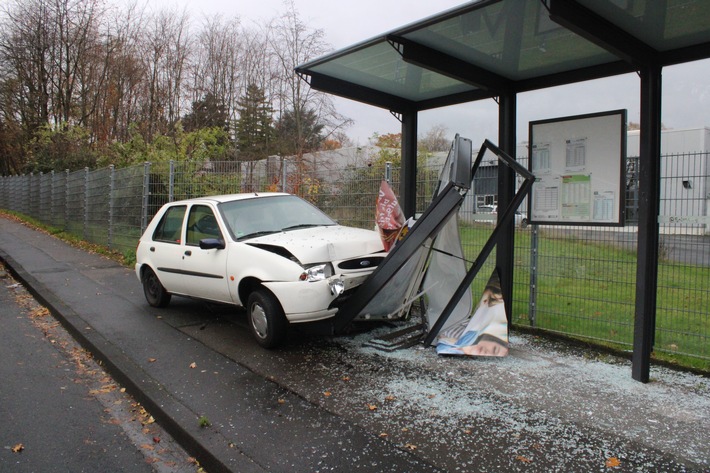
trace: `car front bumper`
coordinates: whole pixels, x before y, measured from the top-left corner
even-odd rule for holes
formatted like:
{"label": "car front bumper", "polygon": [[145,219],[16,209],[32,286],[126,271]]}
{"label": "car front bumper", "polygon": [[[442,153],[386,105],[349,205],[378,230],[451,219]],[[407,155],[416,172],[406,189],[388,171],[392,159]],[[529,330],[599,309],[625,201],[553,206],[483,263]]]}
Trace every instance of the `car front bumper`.
{"label": "car front bumper", "polygon": [[[312,282],[301,281],[293,282],[264,282],[263,285],[271,291],[278,299],[284,311],[286,317],[290,323],[299,323],[316,321],[333,317],[337,312],[338,308],[329,308],[334,300],[343,292],[356,287],[363,283],[370,273],[354,275],[337,275],[324,280]],[[343,291],[339,291],[335,288],[341,285]]]}

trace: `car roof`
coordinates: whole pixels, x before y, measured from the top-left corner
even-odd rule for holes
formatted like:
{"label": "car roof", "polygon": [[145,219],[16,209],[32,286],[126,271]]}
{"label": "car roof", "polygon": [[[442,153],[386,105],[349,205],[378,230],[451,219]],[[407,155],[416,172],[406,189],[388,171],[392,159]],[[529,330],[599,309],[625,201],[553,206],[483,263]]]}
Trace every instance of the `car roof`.
{"label": "car roof", "polygon": [[201,202],[205,202],[222,203],[232,201],[278,196],[286,196],[292,194],[273,192],[253,192],[249,193],[226,194],[222,195],[205,196],[177,201],[171,202],[170,205],[179,204],[185,204]]}

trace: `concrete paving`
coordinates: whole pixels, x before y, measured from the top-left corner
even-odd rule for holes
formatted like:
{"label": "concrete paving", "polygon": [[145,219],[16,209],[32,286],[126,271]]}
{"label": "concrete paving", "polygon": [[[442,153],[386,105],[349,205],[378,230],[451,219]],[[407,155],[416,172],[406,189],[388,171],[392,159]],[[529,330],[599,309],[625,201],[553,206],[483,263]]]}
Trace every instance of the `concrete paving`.
{"label": "concrete paving", "polygon": [[[0,218],[0,256],[16,275],[109,370],[208,471],[257,472],[261,471],[306,472],[336,471],[391,472],[478,471],[710,471],[710,380],[654,366],[651,384],[633,382],[628,361],[565,347],[533,336],[513,335],[511,355],[504,359],[464,359],[439,357],[429,348],[417,347],[388,354],[362,346],[372,331],[334,339],[295,329],[285,348],[266,352],[249,339],[242,315],[228,308],[177,298],[164,310],[149,308],[133,272],[105,258],[72,247],[52,237],[11,220]],[[200,426],[200,419],[209,420],[210,426]]]}

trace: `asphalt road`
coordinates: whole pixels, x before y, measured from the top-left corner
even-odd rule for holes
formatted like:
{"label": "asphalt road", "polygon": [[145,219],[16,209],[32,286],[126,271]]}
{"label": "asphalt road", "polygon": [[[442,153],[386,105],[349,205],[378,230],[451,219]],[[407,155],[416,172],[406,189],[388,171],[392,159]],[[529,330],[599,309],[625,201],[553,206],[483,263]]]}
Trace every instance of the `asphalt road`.
{"label": "asphalt road", "polygon": [[0,472],[185,472],[197,471],[198,465],[151,419],[149,414],[127,395],[120,388],[63,329],[45,308],[40,305],[0,266],[0,325],[2,329],[2,341],[0,345],[0,438]]}

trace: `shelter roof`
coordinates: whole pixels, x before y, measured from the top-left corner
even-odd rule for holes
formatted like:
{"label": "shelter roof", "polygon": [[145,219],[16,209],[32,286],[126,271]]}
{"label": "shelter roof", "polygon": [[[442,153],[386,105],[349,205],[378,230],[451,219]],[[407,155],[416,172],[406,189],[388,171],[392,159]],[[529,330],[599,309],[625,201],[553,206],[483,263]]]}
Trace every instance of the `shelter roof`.
{"label": "shelter roof", "polygon": [[645,67],[661,67],[710,57],[710,0],[476,0],[300,65],[296,70],[313,88],[398,112],[418,111],[493,97],[509,92],[522,92],[641,70]]}

